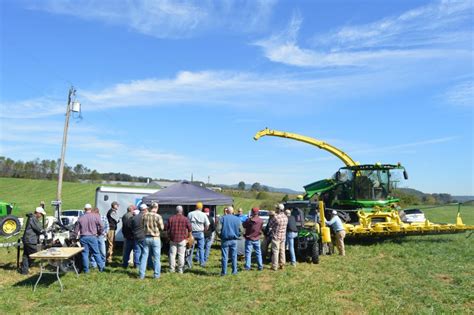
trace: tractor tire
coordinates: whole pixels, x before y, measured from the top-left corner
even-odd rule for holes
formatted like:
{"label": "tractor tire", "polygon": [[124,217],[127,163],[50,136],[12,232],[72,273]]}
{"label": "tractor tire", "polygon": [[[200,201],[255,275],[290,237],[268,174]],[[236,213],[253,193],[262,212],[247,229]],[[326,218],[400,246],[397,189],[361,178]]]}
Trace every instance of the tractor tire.
{"label": "tractor tire", "polygon": [[16,217],[11,215],[7,215],[7,216],[0,218],[0,235],[7,237],[17,234],[20,231],[21,227],[19,219]]}
{"label": "tractor tire", "polygon": [[318,264],[319,262],[319,246],[318,242],[314,242],[312,246],[311,253],[311,260],[313,264]]}

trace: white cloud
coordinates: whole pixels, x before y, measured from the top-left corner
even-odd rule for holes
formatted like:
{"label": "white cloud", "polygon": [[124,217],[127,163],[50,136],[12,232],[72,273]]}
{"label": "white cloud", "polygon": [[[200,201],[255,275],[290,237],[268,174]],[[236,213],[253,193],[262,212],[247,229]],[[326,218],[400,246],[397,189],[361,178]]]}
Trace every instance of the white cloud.
{"label": "white cloud", "polygon": [[[214,71],[191,72],[187,71],[181,71],[174,78],[166,79],[151,78],[116,84],[98,91],[84,90],[78,90],[77,99],[83,104],[82,111],[95,111],[113,108],[140,106],[161,106],[177,104],[208,106],[218,105],[255,108],[259,105],[266,106],[274,106],[278,104],[268,104],[268,96],[293,96],[299,93],[338,86],[341,84],[341,79],[329,78],[320,79],[296,77],[288,75],[260,75],[253,73]],[[64,100],[55,100],[51,98],[39,98],[23,101],[0,103],[1,109],[0,118],[34,118],[62,114],[65,110]]]}
{"label": "white cloud", "polygon": [[270,61],[301,67],[367,66],[377,64],[386,65],[396,61],[441,58],[456,54],[470,55],[472,43],[472,30],[469,23],[472,19],[472,5],[470,1],[441,1],[441,2],[414,9],[395,17],[389,17],[373,23],[343,27],[333,32],[316,36],[311,41],[316,48],[301,48],[298,44],[298,36],[303,20],[299,14],[294,14],[288,26],[284,31],[253,43],[262,48],[265,55]]}
{"label": "white cloud", "polygon": [[208,30],[242,32],[261,32],[268,24],[275,2],[274,0],[254,0],[238,1],[234,0],[218,1],[196,1],[146,0],[124,1],[100,0],[47,0],[43,1],[30,3],[30,8],[49,12],[54,14],[69,15],[88,20],[94,20],[115,25],[124,25],[137,32],[159,38],[178,38],[189,37]]}
{"label": "white cloud", "polygon": [[447,91],[446,91],[444,95],[444,99],[450,104],[457,106],[470,107],[474,107],[474,82],[470,80],[458,84],[452,87]]}

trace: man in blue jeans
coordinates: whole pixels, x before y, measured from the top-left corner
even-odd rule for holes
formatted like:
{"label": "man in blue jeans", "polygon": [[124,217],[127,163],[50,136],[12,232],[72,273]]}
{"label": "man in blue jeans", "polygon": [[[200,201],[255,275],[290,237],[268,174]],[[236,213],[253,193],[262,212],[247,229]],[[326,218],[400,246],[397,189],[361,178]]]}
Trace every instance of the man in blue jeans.
{"label": "man in blue jeans", "polygon": [[222,256],[221,263],[221,276],[227,275],[227,269],[228,257],[229,253],[232,261],[232,274],[237,274],[237,240],[241,234],[241,227],[242,229],[241,221],[238,217],[233,214],[234,212],[233,207],[225,208],[225,215],[220,219],[218,228],[218,232],[220,236],[221,240],[221,252]]}
{"label": "man in blue jeans", "polygon": [[286,214],[288,218],[287,229],[287,236],[286,240],[290,256],[291,265],[296,267],[296,258],[294,246],[294,239],[297,237],[298,233],[296,222],[296,218],[295,217],[291,215],[291,211],[286,209],[285,214]]}
{"label": "man in blue jeans", "polygon": [[152,252],[152,259],[154,271],[153,277],[156,279],[160,277],[161,271],[161,264],[160,260],[161,256],[161,246],[160,231],[164,231],[164,226],[162,218],[158,213],[157,215],[158,207],[158,203],[152,203],[151,210],[143,215],[143,225],[145,233],[145,239],[139,267],[139,278],[144,280],[150,249]]}
{"label": "man in blue jeans", "polygon": [[188,265],[192,268],[192,258],[194,255],[194,250],[196,244],[199,252],[199,262],[202,267],[205,267],[205,249],[204,251],[205,239],[204,232],[209,228],[210,222],[207,215],[202,211],[203,205],[200,201],[196,205],[196,209],[188,214],[188,219],[191,224],[192,228],[192,234],[195,241],[193,245],[192,252],[188,259]]}
{"label": "man in blue jeans", "polygon": [[84,273],[89,273],[89,258],[90,252],[95,260],[98,266],[99,271],[102,272],[105,266],[105,262],[102,258],[99,251],[98,236],[102,234],[103,227],[99,216],[91,212],[92,207],[89,203],[84,206],[85,214],[81,216],[78,220],[76,225],[74,231],[76,235],[80,235],[80,243],[84,250],[82,251],[83,269]]}
{"label": "man in blue jeans", "polygon": [[141,257],[142,252],[144,247],[145,237],[146,237],[143,223],[143,216],[148,212],[148,208],[146,204],[141,204],[139,213],[135,214],[134,215],[130,223],[133,236],[134,244],[134,267],[139,268]]}
{"label": "man in blue jeans", "polygon": [[[106,240],[107,234],[109,230],[109,225],[108,220],[106,216],[100,215],[100,212],[98,208],[93,208],[92,212],[100,217],[101,221],[103,227],[102,234],[98,236],[98,246],[100,254],[104,261],[105,263],[106,255]],[[94,258],[94,256],[91,256],[90,267],[95,268],[97,267],[97,264]]]}
{"label": "man in blue jeans", "polygon": [[251,209],[251,217],[246,220],[243,224],[243,228],[245,229],[244,238],[245,236],[245,270],[251,270],[251,258],[252,252],[254,249],[256,256],[257,260],[257,264],[258,270],[262,270],[263,268],[262,256],[260,244],[260,235],[262,234],[263,226],[263,220],[259,217],[259,213],[260,209],[257,207]]}

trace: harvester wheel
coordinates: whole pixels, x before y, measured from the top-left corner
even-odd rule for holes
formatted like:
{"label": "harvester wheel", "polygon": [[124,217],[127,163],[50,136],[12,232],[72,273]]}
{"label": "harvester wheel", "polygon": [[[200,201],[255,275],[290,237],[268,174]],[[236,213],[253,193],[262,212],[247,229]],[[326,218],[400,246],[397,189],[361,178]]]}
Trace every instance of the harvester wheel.
{"label": "harvester wheel", "polygon": [[319,246],[318,242],[314,242],[312,247],[311,256],[312,263],[317,264],[319,263]]}
{"label": "harvester wheel", "polygon": [[7,216],[0,218],[0,235],[5,236],[7,237],[15,234],[19,232],[21,227],[20,222],[17,217],[11,215],[7,215]]}

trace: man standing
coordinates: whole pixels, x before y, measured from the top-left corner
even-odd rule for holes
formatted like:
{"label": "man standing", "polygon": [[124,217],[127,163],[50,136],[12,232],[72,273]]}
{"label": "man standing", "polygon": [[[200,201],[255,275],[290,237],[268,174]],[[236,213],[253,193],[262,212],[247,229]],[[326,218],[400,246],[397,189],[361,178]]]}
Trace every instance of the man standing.
{"label": "man standing", "polygon": [[241,223],[243,223],[247,221],[248,217],[247,215],[243,214],[243,210],[242,208],[238,208],[238,213],[236,215],[241,221]]}
{"label": "man standing", "polygon": [[339,255],[344,256],[345,256],[345,245],[344,247],[345,230],[343,226],[343,224],[341,220],[337,214],[337,211],[334,210],[330,213],[332,214],[332,218],[328,221],[326,221],[326,225],[330,226],[333,230],[335,232],[336,240],[336,244],[338,249]]}
{"label": "man standing", "polygon": [[200,201],[196,205],[196,209],[188,214],[188,219],[192,226],[192,234],[195,241],[193,245],[192,252],[188,259],[188,263],[192,268],[192,262],[194,254],[194,249],[197,242],[198,249],[199,253],[198,258],[199,262],[202,267],[205,267],[204,250],[204,245],[205,241],[204,237],[204,233],[209,227],[210,223],[207,215],[202,212],[203,205]]}
{"label": "man standing", "polygon": [[245,270],[250,270],[251,266],[251,259],[252,251],[255,250],[257,261],[258,270],[262,270],[263,268],[262,256],[260,244],[260,236],[262,232],[263,224],[263,220],[259,217],[259,213],[260,209],[256,207],[252,209],[252,215],[247,221],[242,224],[245,229],[244,238],[245,236]]}
{"label": "man standing", "polygon": [[287,239],[287,243],[290,255],[291,264],[292,266],[296,266],[296,258],[294,246],[294,239],[297,237],[298,233],[296,222],[296,218],[295,217],[291,215],[291,211],[286,209],[285,213],[288,218],[287,231],[287,236],[286,234]]}
{"label": "man standing", "polygon": [[269,223],[271,231],[272,239],[271,243],[272,253],[272,270],[276,271],[279,267],[280,269],[284,269],[285,261],[285,246],[286,232],[288,221],[287,217],[284,212],[284,205],[279,203],[276,207],[276,215]]}
{"label": "man standing", "polygon": [[98,266],[100,272],[104,271],[105,262],[103,261],[99,251],[98,236],[102,234],[103,227],[99,216],[91,212],[92,208],[90,204],[87,204],[84,206],[85,214],[81,216],[78,220],[74,231],[76,235],[80,235],[80,244],[84,249],[82,252],[83,269],[84,273],[89,273],[89,255],[91,254],[94,258]]}
{"label": "man standing", "polygon": [[111,205],[111,209],[107,212],[107,217],[109,224],[109,230],[107,234],[108,247],[107,256],[107,262],[110,263],[112,262],[113,252],[115,239],[115,235],[117,227],[118,224],[120,220],[118,214],[119,205],[117,201],[113,201]]}
{"label": "man standing", "polygon": [[[134,253],[135,259],[134,257],[135,266],[133,267],[139,268],[141,259],[141,256],[143,252],[145,236],[145,232],[143,222],[143,217],[148,211],[148,206],[144,203],[140,205],[140,212],[134,216],[131,220],[130,224],[133,235],[134,243]],[[146,269],[146,264],[145,267]]]}
{"label": "man standing", "polygon": [[37,248],[40,234],[46,235],[46,233],[39,221],[40,218],[46,214],[45,210],[41,207],[37,207],[34,213],[28,215],[26,226],[22,239],[23,245],[23,252],[22,263],[20,273],[24,275],[27,275],[29,271],[29,267],[33,261],[28,257],[32,254],[37,252]]}
{"label": "man standing", "polygon": [[[107,235],[109,228],[108,220],[106,216],[102,215],[100,215],[100,212],[98,208],[94,208],[91,213],[93,213],[100,217],[101,222],[103,227],[102,233],[98,236],[98,239],[99,251],[103,261],[105,262],[106,256],[106,244],[105,239]],[[93,268],[97,267],[97,263],[94,258],[94,256],[91,256],[91,267]]]}
{"label": "man standing", "polygon": [[132,260],[136,266],[140,263],[137,261],[136,253],[132,254],[132,250],[134,250],[135,244],[133,236],[133,232],[131,224],[133,217],[133,213],[136,208],[134,205],[129,205],[126,212],[122,218],[122,233],[124,237],[123,254],[122,266],[126,269],[129,265],[129,261],[131,257],[131,253],[133,256]]}
{"label": "man standing", "polygon": [[139,278],[144,280],[147,264],[150,249],[152,253],[151,255],[153,263],[154,273],[153,277],[157,279],[160,277],[161,271],[161,264],[160,260],[161,254],[161,246],[160,231],[164,231],[164,227],[162,217],[157,213],[159,207],[158,203],[152,203],[151,210],[147,213],[143,215],[143,225],[145,234],[145,238],[143,250],[141,257],[139,269]]}
{"label": "man standing", "polygon": [[213,217],[210,217],[210,209],[208,208],[204,208],[204,212],[208,217],[210,223],[208,228],[204,233],[205,242],[204,247],[205,249],[204,258],[205,264],[206,262],[207,264],[210,253],[211,247],[214,241],[215,233],[215,221]]}
{"label": "man standing", "polygon": [[232,274],[237,274],[237,240],[241,235],[241,222],[239,218],[234,215],[234,211],[233,207],[225,208],[225,215],[220,218],[220,223],[218,227],[218,233],[220,234],[221,242],[221,276],[227,275],[227,266],[229,254],[230,254],[232,262]]}
{"label": "man standing", "polygon": [[168,220],[166,225],[166,229],[170,242],[169,256],[170,264],[170,272],[175,272],[176,268],[176,255],[178,255],[178,273],[183,273],[184,266],[185,260],[185,254],[187,238],[192,231],[191,225],[187,218],[183,214],[183,206],[176,206],[176,215],[171,216]]}
{"label": "man standing", "polygon": [[274,219],[275,215],[275,211],[271,210],[269,212],[269,220],[266,225],[264,229],[264,240],[263,240],[261,245],[263,261],[268,262],[268,249],[271,244],[272,235],[270,227],[270,222]]}

